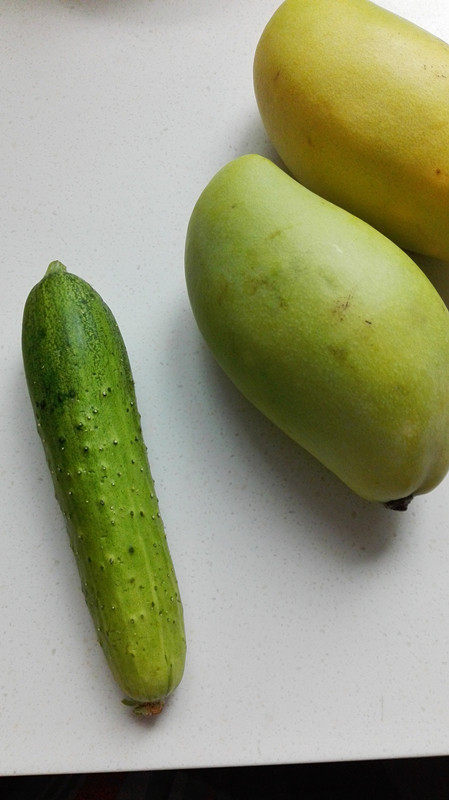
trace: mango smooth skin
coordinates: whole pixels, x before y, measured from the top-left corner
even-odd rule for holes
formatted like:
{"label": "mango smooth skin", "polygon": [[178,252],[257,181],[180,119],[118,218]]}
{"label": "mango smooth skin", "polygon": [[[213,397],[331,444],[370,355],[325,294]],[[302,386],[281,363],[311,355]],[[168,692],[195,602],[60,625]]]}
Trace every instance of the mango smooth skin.
{"label": "mango smooth skin", "polygon": [[294,440],[304,447],[362,497],[404,510],[412,495],[427,492],[440,482],[449,468],[449,313],[440,296],[418,266],[392,242],[364,222],[306,189],[267,159],[253,154],[235,159],[219,171],[199,197],[188,226],[185,255],[186,282],[192,309],[200,330],[219,364],[247,399]]}
{"label": "mango smooth skin", "polygon": [[286,0],[271,18],[258,43],[254,61],[254,87],[259,110],[269,138],[292,175],[313,191],[367,221],[403,248],[442,259],[449,260],[449,46],[421,28],[366,0]]}

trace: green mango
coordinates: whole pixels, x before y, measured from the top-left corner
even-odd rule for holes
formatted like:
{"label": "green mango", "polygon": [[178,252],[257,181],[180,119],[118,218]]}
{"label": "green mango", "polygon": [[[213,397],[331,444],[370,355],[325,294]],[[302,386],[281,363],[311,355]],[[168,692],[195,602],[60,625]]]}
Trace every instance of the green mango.
{"label": "green mango", "polygon": [[194,207],[187,231],[185,261],[188,295],[197,324],[219,364],[249,401],[363,498],[403,509],[413,495],[428,492],[442,480],[449,467],[449,313],[440,296],[418,266],[390,240],[363,221],[306,189],[268,160],[255,154],[238,158],[222,168],[205,189]]}

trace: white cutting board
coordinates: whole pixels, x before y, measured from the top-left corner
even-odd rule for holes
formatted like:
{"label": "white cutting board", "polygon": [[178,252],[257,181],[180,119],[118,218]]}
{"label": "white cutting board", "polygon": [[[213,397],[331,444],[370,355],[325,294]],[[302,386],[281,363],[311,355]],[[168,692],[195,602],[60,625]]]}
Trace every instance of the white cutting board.
{"label": "white cutting board", "polygon": [[[0,773],[76,772],[280,763],[449,753],[449,478],[429,496],[417,498],[405,515],[363,502],[253,409],[220,372],[201,340],[188,305],[183,274],[184,237],[190,212],[202,188],[225,162],[249,151],[275,157],[260,123],[252,88],[252,59],[259,35],[277,5],[276,0],[34,0],[0,0],[1,168],[1,386],[0,427],[2,454],[0,564]],[[108,671],[80,590],[76,568],[36,431],[24,378],[20,349],[21,317],[27,293],[55,258],[92,283],[114,311],[128,346],[151,464],[184,603],[189,654],[184,679],[161,716],[152,722],[133,719]],[[448,0],[389,0],[385,5],[449,40]],[[446,292],[444,273],[433,268],[441,289]]]}

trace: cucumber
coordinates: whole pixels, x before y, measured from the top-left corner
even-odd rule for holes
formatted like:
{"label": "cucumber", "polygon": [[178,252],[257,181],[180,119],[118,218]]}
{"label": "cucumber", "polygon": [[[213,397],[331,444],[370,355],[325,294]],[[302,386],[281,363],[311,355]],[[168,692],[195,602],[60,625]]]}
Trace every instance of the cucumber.
{"label": "cucumber", "polygon": [[71,545],[77,562],[83,591],[97,631],[97,636],[116,681],[126,695],[125,701],[137,714],[150,715],[159,713],[167,696],[177,687],[183,675],[186,651],[182,604],[161,518],[142,434],[129,360],[121,334],[111,311],[91,286],[56,261],[51,263],[43,279],[31,290],[25,305],[22,330],[22,349],[26,378],[39,433],[43,443],[57,498],[67,523]]}

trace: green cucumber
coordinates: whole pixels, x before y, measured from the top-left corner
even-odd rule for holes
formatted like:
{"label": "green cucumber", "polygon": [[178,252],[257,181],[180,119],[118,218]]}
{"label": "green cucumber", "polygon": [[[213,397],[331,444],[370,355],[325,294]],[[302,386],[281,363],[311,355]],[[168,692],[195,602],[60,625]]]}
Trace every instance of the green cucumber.
{"label": "green cucumber", "polygon": [[59,261],[51,263],[44,277],[30,292],[24,310],[22,333],[22,347],[26,378],[39,433],[43,443],[58,501],[66,519],[71,545],[78,565],[83,591],[97,631],[97,636],[116,681],[127,696],[124,702],[133,706],[136,714],[159,714],[167,697],[182,679],[185,659],[185,639],[182,604],[161,518],[142,434],[129,360],[121,334],[111,311],[88,283],[68,272]]}

